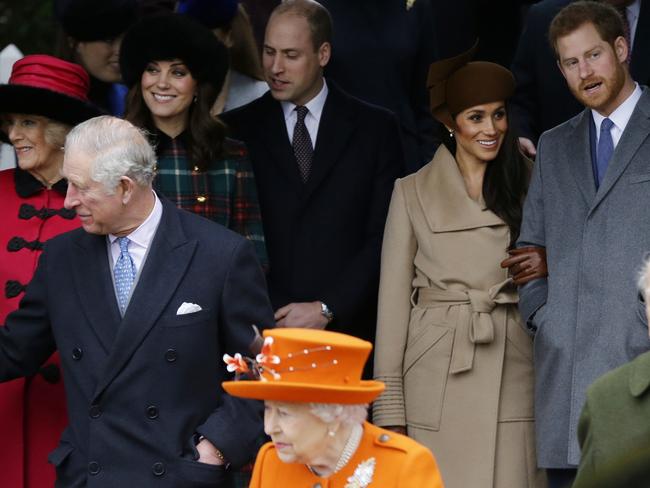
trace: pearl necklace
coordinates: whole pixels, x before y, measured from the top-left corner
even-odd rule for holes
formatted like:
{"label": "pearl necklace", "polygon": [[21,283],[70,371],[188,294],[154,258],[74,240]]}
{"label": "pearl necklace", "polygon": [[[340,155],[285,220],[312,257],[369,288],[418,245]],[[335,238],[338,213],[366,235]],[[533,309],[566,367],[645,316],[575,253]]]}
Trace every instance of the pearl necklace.
{"label": "pearl necklace", "polygon": [[[363,429],[362,424],[356,424],[352,427],[352,431],[345,445],[333,471],[332,474],[336,473],[346,466],[349,461],[356,451],[360,443],[363,433]],[[320,473],[310,465],[306,465],[307,469],[313,474],[319,477],[323,477]]]}
{"label": "pearl necklace", "polygon": [[344,447],[340,457],[335,467],[334,473],[338,472],[345,467],[358,448],[363,434],[363,428],[361,424],[356,424],[352,427],[352,431],[349,438]]}

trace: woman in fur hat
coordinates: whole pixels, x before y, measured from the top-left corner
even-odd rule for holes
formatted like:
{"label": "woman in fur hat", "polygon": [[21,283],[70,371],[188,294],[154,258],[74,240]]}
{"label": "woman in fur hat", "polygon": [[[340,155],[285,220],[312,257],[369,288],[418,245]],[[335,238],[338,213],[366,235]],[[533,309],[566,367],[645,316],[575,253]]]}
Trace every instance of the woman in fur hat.
{"label": "woman in fur hat", "polygon": [[381,382],[361,380],[361,375],[372,346],[369,342],[345,334],[318,330],[285,328],[264,331],[265,339],[261,354],[252,360],[235,353],[235,357],[223,356],[229,371],[236,371],[236,381],[224,382],[223,387],[231,395],[246,398],[265,400],[264,428],[271,441],[262,447],[255,463],[251,488],[306,487],[353,488],[377,487],[388,488],[444,488],[434,457],[429,450],[408,437],[384,430],[365,421],[369,403],[385,388]]}
{"label": "woman in fur hat", "polygon": [[544,474],[536,467],[533,401],[533,355],[531,338],[525,333],[517,307],[518,297],[516,285],[534,277],[532,272],[510,278],[500,264],[518,237],[530,170],[509,127],[506,101],[513,94],[515,80],[509,70],[492,63],[470,61],[476,46],[470,52],[431,64],[428,83],[433,114],[446,129],[445,144],[440,146],[431,162],[418,172],[396,182],[385,230],[382,255],[374,377],[387,383],[386,391],[375,404],[373,418],[377,424],[401,431],[429,447],[438,460],[447,488],[516,488],[545,486]]}
{"label": "woman in fur hat", "polygon": [[[43,246],[48,239],[80,226],[75,213],[63,208],[67,185],[60,175],[63,158],[63,146],[66,135],[73,125],[100,114],[99,110],[88,102],[89,77],[80,66],[47,55],[30,55],[14,63],[8,84],[0,85],[0,130],[13,146],[16,152],[18,167],[0,172],[0,281],[3,295],[0,299],[0,324],[4,324],[6,315],[16,309],[34,272]],[[58,355],[54,355],[38,374],[26,380],[20,379],[0,386],[0,485],[14,488],[37,488],[54,485],[55,471],[47,462],[47,455],[57,446],[60,435],[67,423],[63,385],[60,379]]]}
{"label": "woman in fur hat", "polygon": [[225,125],[210,115],[210,111],[222,87],[228,67],[227,49],[209,30],[196,21],[184,15],[168,13],[144,17],[128,31],[122,43],[120,61],[124,80],[130,88],[127,100],[126,119],[152,133],[158,157],[157,175],[154,185],[157,190],[180,207],[215,221],[241,234],[253,242],[260,262],[264,265],[267,259],[256,187],[246,148],[242,143],[226,137]]}
{"label": "woman in fur hat", "polygon": [[120,46],[124,33],[136,20],[138,13],[138,0],[54,0],[54,13],[62,28],[64,35],[60,41],[59,55],[63,58],[81,65],[90,75],[91,85],[89,95],[90,100],[105,111],[118,116],[123,115],[127,88],[122,84],[118,57]]}

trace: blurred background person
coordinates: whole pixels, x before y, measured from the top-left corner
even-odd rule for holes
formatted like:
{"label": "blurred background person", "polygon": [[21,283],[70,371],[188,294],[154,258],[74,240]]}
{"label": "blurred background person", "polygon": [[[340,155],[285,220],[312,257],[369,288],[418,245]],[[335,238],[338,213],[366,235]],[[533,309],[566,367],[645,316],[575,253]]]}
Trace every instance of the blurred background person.
{"label": "blurred background person", "polygon": [[54,0],[54,14],[64,32],[59,44],[58,55],[65,59],[80,64],[90,75],[91,85],[89,97],[92,102],[110,114],[121,116],[124,112],[124,101],[127,90],[121,83],[119,57],[120,45],[125,31],[136,21],[138,14],[138,0]]}
{"label": "blurred background person", "polygon": [[[16,309],[33,274],[43,247],[47,240],[80,225],[74,211],[63,209],[67,185],[60,172],[63,159],[63,145],[65,137],[73,125],[100,114],[99,110],[88,102],[89,76],[80,66],[47,55],[29,55],[14,64],[8,84],[0,85],[0,129],[15,149],[18,164],[17,168],[0,171],[0,214],[2,222],[0,229],[0,283],[3,293],[0,303],[0,324],[4,324],[7,314]],[[0,485],[15,488],[37,488],[54,485],[55,469],[47,463],[47,455],[57,446],[61,432],[67,424],[63,384],[60,377],[58,355],[53,355],[36,376],[0,385]]]}
{"label": "blurred background person", "polygon": [[321,4],[330,12],[335,28],[332,35],[332,57],[325,70],[326,78],[335,82],[348,93],[364,101],[389,109],[397,115],[399,121],[407,174],[415,171],[431,160],[436,146],[433,133],[434,121],[428,109],[426,86],[427,67],[437,58],[437,49],[434,20],[430,0],[422,0],[414,2],[386,0],[321,0]]}
{"label": "blurred background person", "polygon": [[154,187],[179,207],[201,215],[227,227],[252,241],[262,265],[268,263],[255,181],[247,150],[243,143],[226,137],[225,127],[219,120],[212,117],[210,111],[223,85],[228,68],[228,50],[210,31],[195,20],[185,15],[170,13],[145,16],[128,31],[122,44],[120,63],[125,82],[130,87],[127,100],[126,119],[150,132],[156,147],[157,169]]}
{"label": "blurred background person", "polygon": [[446,127],[445,143],[439,147],[432,161],[417,173],[396,181],[383,240],[374,377],[386,383],[386,392],[374,403],[373,418],[377,424],[405,433],[430,448],[437,458],[448,488],[478,487],[510,488],[545,487],[544,473],[535,466],[532,341],[524,331],[517,308],[517,289],[500,264],[518,235],[531,167],[518,150],[516,136],[509,128],[506,102],[514,90],[514,78],[506,68],[489,62],[469,62],[477,46],[468,52],[430,65],[429,84],[432,114]]}
{"label": "blurred background person", "polygon": [[232,396],[265,400],[264,430],[273,440],[262,447],[255,463],[251,488],[276,488],[283,485],[339,488],[376,486],[384,488],[442,488],[443,484],[434,458],[428,449],[409,438],[377,427],[365,421],[369,404],[385,387],[381,382],[361,380],[361,372],[373,346],[368,342],[336,332],[287,328],[264,331],[265,339],[262,353],[253,360],[239,355],[224,357],[230,371],[235,371],[238,379],[249,376],[251,381],[232,381],[223,383],[224,389]]}
{"label": "blurred background person", "polygon": [[179,3],[178,12],[192,16],[214,32],[218,39],[229,49],[229,68],[224,81],[222,89],[212,109],[213,116],[246,104],[261,96],[268,90],[268,86],[264,80],[260,57],[249,17],[244,5],[235,0],[186,0]]}

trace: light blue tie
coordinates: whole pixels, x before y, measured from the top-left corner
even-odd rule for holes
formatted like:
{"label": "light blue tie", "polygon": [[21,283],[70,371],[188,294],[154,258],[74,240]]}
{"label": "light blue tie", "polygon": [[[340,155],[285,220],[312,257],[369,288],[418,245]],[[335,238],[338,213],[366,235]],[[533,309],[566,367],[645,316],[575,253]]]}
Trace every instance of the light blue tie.
{"label": "light blue tie", "polygon": [[131,291],[136,275],[136,266],[131,256],[128,251],[130,240],[126,237],[120,237],[117,239],[120,247],[120,255],[114,267],[114,276],[118,303],[121,314],[124,315],[129,299]]}
{"label": "light blue tie", "polygon": [[601,122],[600,133],[597,149],[597,160],[598,182],[598,187],[602,182],[609,162],[614,151],[613,138],[612,140],[611,129],[614,124],[610,119],[606,118]]}

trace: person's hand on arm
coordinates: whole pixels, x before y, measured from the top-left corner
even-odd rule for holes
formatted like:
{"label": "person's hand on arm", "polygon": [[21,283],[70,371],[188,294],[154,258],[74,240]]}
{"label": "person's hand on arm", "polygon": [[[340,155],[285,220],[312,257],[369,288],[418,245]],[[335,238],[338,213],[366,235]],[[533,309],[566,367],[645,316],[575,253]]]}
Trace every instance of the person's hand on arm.
{"label": "person's hand on arm", "polygon": [[331,320],[327,318],[323,312],[323,303],[319,301],[301,302],[288,304],[278,309],[275,313],[276,327],[289,327],[319,329],[323,331]]}
{"label": "person's hand on arm", "polygon": [[521,286],[535,279],[548,277],[546,258],[546,251],[544,247],[530,246],[525,246],[508,251],[510,257],[501,262],[501,268],[508,268],[510,276],[512,277],[515,285]]}

